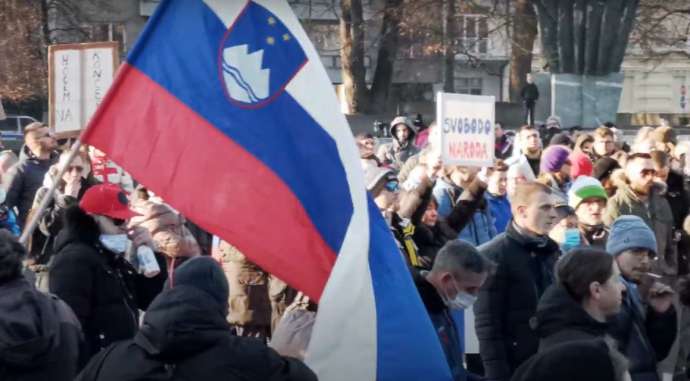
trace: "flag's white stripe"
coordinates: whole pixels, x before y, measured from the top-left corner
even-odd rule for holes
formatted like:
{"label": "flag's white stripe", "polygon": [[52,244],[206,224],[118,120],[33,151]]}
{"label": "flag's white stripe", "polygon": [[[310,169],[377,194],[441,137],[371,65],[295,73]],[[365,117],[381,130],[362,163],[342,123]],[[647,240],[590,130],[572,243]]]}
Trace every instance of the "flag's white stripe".
{"label": "flag's white stripe", "polygon": [[[331,84],[317,53],[290,7],[284,0],[257,0],[256,2],[272,11],[301,43],[309,61],[286,89],[326,131],[335,141],[347,176],[354,209],[354,214],[349,226],[336,264],[322,296],[307,359],[308,364],[315,370],[322,381],[356,380],[376,380],[376,326],[377,322],[374,296],[368,260],[369,242],[369,226],[366,195],[362,170],[352,135],[344,115],[340,112],[336,96],[332,88],[312,85],[319,82]],[[204,0],[216,14],[229,27],[247,3],[243,1]]]}

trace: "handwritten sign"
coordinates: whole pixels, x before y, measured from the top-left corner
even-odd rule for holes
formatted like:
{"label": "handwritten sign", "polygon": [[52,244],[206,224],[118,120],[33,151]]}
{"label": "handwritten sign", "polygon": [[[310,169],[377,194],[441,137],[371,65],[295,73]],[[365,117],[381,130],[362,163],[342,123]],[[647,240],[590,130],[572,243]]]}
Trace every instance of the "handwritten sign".
{"label": "handwritten sign", "polygon": [[494,146],[495,138],[494,131],[495,109],[495,101],[493,96],[480,96],[444,93],[439,92],[437,98],[437,119],[441,132],[441,140],[442,158],[445,164],[450,164],[470,166],[492,166],[494,159]]}
{"label": "handwritten sign", "polygon": [[94,43],[55,45],[49,47],[49,66],[50,126],[59,136],[75,136],[86,126],[89,120],[101,103],[108,89],[112,83],[118,60],[118,45],[114,41],[105,43]]}

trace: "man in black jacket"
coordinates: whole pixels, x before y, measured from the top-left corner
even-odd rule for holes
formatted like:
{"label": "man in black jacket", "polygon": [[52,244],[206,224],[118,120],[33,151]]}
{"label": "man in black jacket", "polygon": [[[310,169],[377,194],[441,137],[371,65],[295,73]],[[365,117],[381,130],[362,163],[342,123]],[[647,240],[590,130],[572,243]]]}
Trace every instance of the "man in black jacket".
{"label": "man in black jacket", "polygon": [[225,275],[217,263],[210,257],[195,257],[177,268],[166,286],[166,290],[154,300],[144,318],[142,327],[133,339],[114,344],[94,357],[76,380],[81,381],[188,380],[221,381],[249,380],[296,381],[317,381],[314,373],[299,360],[282,357],[257,339],[233,336],[226,320],[229,290]]}
{"label": "man in black jacket", "polygon": [[520,94],[522,99],[525,110],[525,119],[526,123],[533,126],[534,124],[534,111],[536,104],[536,102],[539,98],[539,92],[537,87],[534,83],[533,75],[529,72],[526,79],[527,83],[522,89]]}
{"label": "man in black jacket", "polygon": [[26,250],[7,231],[0,231],[0,380],[29,381],[34,380],[71,381],[77,373],[82,335],[79,322],[70,308],[57,297],[38,292],[33,285],[22,276],[22,261],[26,256]]}
{"label": "man in black jacket", "polygon": [[58,157],[54,151],[57,147],[57,141],[48,128],[40,123],[36,122],[25,127],[25,145],[23,149],[23,155],[18,163],[7,175],[7,181],[3,180],[3,184],[7,184],[7,195],[5,203],[9,208],[18,208],[18,226],[23,229],[29,212],[32,206],[36,192],[42,186],[45,175],[51,165],[56,164]]}
{"label": "man in black jacket", "polygon": [[545,185],[535,182],[526,182],[517,185],[511,199],[513,219],[505,232],[479,248],[480,253],[497,263],[496,273],[485,285],[480,292],[478,300],[474,308],[475,316],[475,326],[480,346],[480,352],[485,370],[485,377],[490,380],[508,380],[517,367],[536,352],[538,348],[538,337],[530,328],[529,320],[535,313],[538,300],[553,280],[553,265],[559,252],[558,244],[548,237],[548,233],[558,220],[553,191]]}

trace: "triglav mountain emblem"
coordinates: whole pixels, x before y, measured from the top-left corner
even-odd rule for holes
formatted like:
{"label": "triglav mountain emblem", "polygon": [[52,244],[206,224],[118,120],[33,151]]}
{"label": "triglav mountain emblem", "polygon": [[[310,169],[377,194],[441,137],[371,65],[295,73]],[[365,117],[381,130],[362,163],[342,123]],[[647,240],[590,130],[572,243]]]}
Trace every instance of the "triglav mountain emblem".
{"label": "triglav mountain emblem", "polygon": [[251,109],[262,108],[279,99],[291,81],[308,61],[307,57],[298,40],[279,17],[253,1],[248,1],[245,7],[235,21],[228,29],[220,45],[218,53],[218,68],[225,94],[230,102],[236,106]]}
{"label": "triglav mountain emblem", "polygon": [[248,44],[226,48],[223,53],[222,69],[226,87],[229,94],[233,99],[248,103],[256,103],[266,99],[269,95],[269,88],[270,70],[262,68],[263,49],[252,53],[248,53]]}

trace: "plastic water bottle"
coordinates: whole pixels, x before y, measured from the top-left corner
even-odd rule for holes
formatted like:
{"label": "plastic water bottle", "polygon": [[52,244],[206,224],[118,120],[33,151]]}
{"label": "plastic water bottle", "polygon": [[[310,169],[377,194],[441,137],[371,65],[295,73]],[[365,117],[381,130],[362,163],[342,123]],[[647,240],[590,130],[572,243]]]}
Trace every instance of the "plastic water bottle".
{"label": "plastic water bottle", "polygon": [[140,245],[137,249],[138,269],[140,273],[149,278],[156,276],[160,273],[160,268],[154,254],[153,250],[149,247],[145,245]]}

